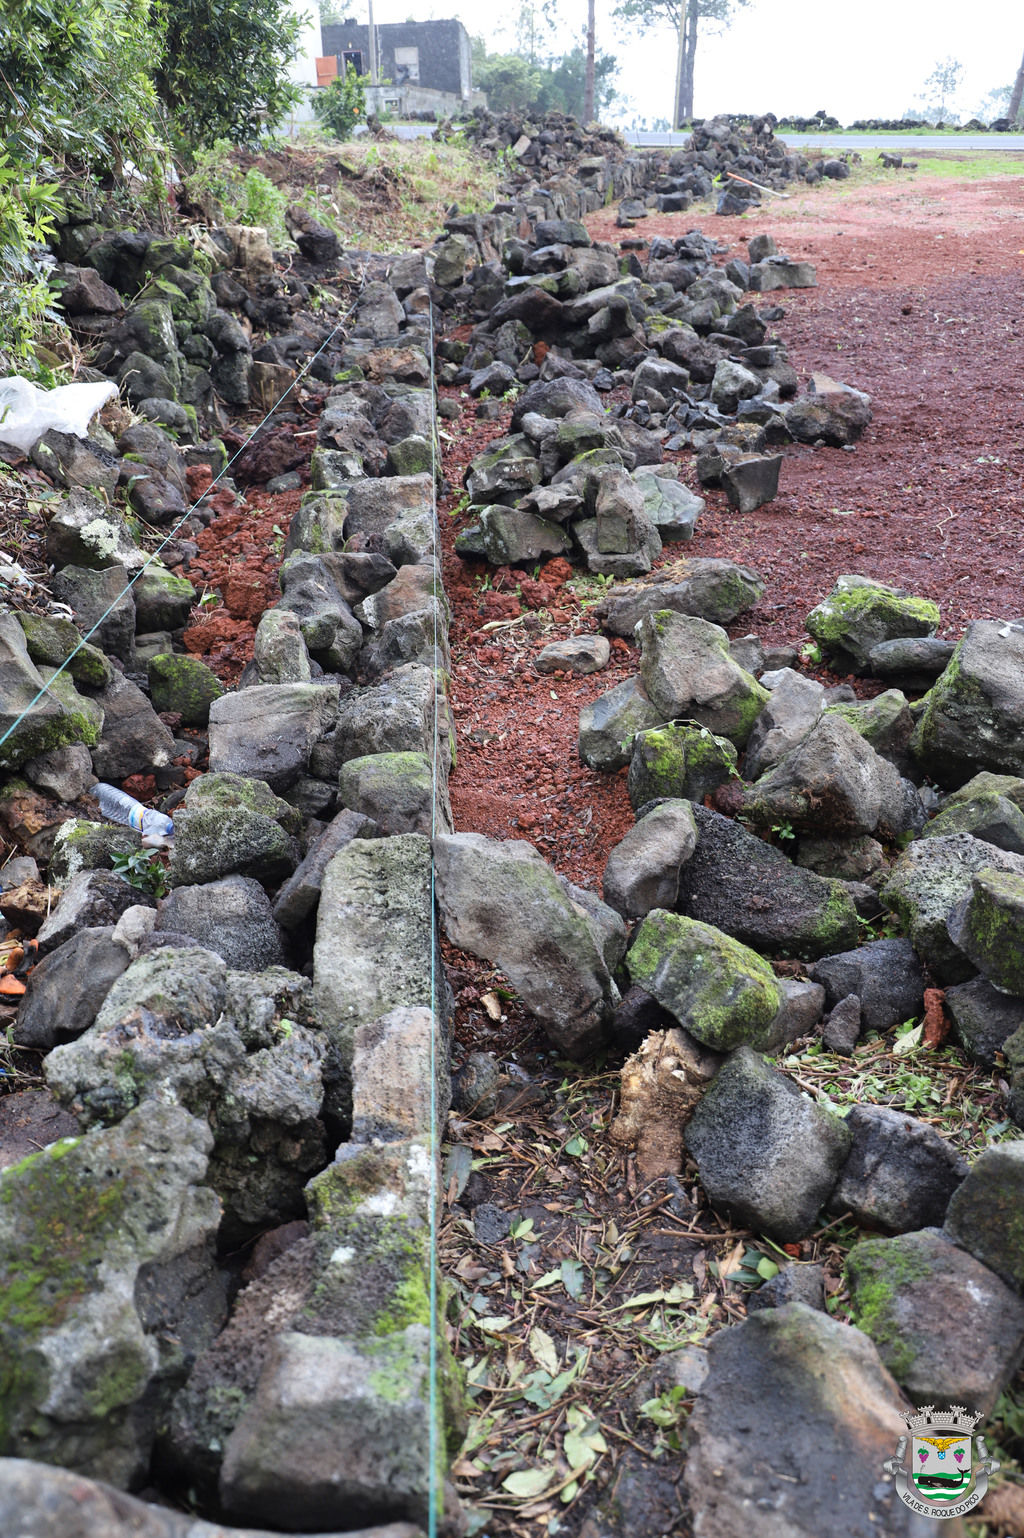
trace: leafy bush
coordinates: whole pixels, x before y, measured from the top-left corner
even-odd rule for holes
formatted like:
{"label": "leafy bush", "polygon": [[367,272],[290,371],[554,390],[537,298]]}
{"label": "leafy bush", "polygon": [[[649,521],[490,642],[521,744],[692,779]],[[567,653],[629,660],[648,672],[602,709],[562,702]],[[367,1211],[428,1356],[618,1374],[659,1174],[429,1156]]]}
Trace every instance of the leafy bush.
{"label": "leafy bush", "polygon": [[171,115],[176,135],[186,149],[210,144],[222,137],[243,145],[255,144],[266,129],[278,123],[301,96],[301,90],[287,79],[287,66],[296,55],[300,23],[284,0],[249,0],[243,5],[234,0],[158,0],[166,30],[163,56],[155,71],[156,89]]}
{"label": "leafy bush", "polygon": [[167,894],[168,888],[165,868],[156,854],[142,848],[115,854],[112,863],[113,870],[132,886],[159,899]]}
{"label": "leafy bush", "polygon": [[56,323],[42,259],[42,242],[52,233],[59,206],[55,177],[70,171],[80,178],[83,171],[122,176],[128,160],[155,184],[160,178],[162,151],[157,132],[157,104],[148,61],[162,49],[162,21],[151,14],[149,0],[4,0],[0,17],[0,349],[24,372],[34,372],[33,346],[45,324]]}
{"label": "leafy bush", "polygon": [[288,201],[285,195],[258,167],[252,167],[242,176],[232,157],[232,145],[225,139],[220,139],[195,153],[193,170],[185,178],[185,189],[190,200],[203,210],[204,217],[210,224],[222,218],[225,222],[265,226],[272,243],[281,244],[288,236],[284,217]]}
{"label": "leafy bush", "polygon": [[150,60],[163,49],[163,17],[147,0],[5,0],[0,10],[0,136],[13,163],[39,170],[51,169],[62,162],[121,173],[127,158],[142,168],[158,149],[156,96],[150,73]]}
{"label": "leafy bush", "polygon": [[34,373],[33,344],[44,324],[55,319],[45,269],[40,258],[42,240],[53,230],[53,218],[57,210],[56,187],[39,183],[33,175],[26,179],[0,146],[0,350],[24,372]]}
{"label": "leafy bush", "polygon": [[316,93],[313,100],[314,110],[319,121],[326,131],[339,140],[348,139],[356,123],[366,120],[365,88],[362,77],[348,63],[344,77],[339,76],[332,80],[329,85]]}

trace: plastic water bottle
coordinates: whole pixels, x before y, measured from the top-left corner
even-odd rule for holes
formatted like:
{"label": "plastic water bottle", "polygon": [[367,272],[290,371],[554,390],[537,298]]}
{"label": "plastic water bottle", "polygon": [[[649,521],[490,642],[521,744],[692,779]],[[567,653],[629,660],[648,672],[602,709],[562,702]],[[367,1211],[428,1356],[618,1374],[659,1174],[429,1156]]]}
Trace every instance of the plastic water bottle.
{"label": "plastic water bottle", "polygon": [[98,782],[92,789],[92,794],[98,802],[103,817],[107,820],[131,827],[145,836],[150,835],[166,838],[173,837],[173,822],[171,818],[157,810],[146,807],[126,793],[106,783]]}

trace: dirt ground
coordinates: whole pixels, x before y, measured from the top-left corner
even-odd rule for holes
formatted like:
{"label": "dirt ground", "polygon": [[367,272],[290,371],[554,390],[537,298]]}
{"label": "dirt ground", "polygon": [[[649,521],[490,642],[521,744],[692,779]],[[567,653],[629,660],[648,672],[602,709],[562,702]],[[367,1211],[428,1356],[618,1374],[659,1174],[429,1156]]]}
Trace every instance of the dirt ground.
{"label": "dirt ground", "polygon": [[[741,258],[750,235],[769,232],[790,256],[815,262],[819,287],[763,296],[762,305],[780,302],[786,313],[771,329],[785,344],[803,383],[817,370],[870,393],[875,419],[853,451],[795,445],[785,450],[778,499],[750,515],[735,514],[714,491],[691,543],[666,549],[666,561],[685,555],[727,557],[752,566],[767,579],[763,601],[735,622],[734,634],[757,633],[765,642],[802,644],[804,618],[842,573],[860,572],[940,602],[943,634],[956,638],[973,617],[1014,617],[1024,612],[1021,576],[1024,500],[1024,391],[1020,374],[1024,333],[1024,176],[981,181],[899,180],[886,184],[803,193],[737,219],[706,217],[699,228]],[[454,694],[463,750],[451,789],[458,826],[509,836],[529,836],[568,876],[594,886],[608,849],[631,821],[622,778],[598,775],[577,763],[578,708],[635,669],[628,651],[617,647],[610,670],[581,681],[539,679],[530,660],[546,641],[588,625],[578,605],[557,625],[529,616],[530,603],[498,605],[495,592],[470,597],[463,563],[449,561],[445,578],[456,599]],[[697,223],[688,213],[647,218],[635,234],[677,236]],[[497,429],[456,438],[448,475]],[[587,220],[594,238],[621,240],[611,210]],[[504,631],[482,628],[505,618],[527,617]],[[697,489],[688,455],[680,455],[684,479]]]}

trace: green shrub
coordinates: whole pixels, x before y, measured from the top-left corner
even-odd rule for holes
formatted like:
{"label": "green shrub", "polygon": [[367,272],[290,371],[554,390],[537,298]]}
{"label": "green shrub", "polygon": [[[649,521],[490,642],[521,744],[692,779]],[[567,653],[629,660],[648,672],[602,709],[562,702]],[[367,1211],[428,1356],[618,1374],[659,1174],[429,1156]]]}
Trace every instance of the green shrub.
{"label": "green shrub", "polygon": [[155,70],[156,90],[171,115],[177,140],[188,150],[226,137],[236,144],[251,145],[283,118],[302,93],[288,79],[288,66],[296,54],[301,22],[282,0],[159,0],[166,31],[164,54]]}
{"label": "green shrub", "polygon": [[356,122],[365,122],[366,114],[365,89],[362,77],[358,75],[353,66],[348,64],[344,77],[338,76],[316,94],[313,100],[314,111],[323,128],[334,137],[340,140],[348,139]]}
{"label": "green shrub", "polygon": [[41,257],[43,239],[52,232],[54,216],[58,208],[55,186],[39,183],[33,175],[23,181],[23,174],[0,146],[0,349],[22,372],[35,373],[33,346],[45,323],[58,319],[51,308],[52,297]]}

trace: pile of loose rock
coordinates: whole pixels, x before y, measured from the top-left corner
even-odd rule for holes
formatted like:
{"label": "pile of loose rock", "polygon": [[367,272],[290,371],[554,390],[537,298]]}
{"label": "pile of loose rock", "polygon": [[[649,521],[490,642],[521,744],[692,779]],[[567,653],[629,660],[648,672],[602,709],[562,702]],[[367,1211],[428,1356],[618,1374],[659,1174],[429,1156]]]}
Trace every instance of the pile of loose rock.
{"label": "pile of loose rock", "polygon": [[[969,1166],[930,1123],[883,1106],[857,1105],[845,1119],[808,1097],[770,1060],[818,1029],[830,1051],[850,1055],[864,1032],[892,1030],[943,998],[959,1046],[985,1068],[1001,1053],[1008,1067],[1010,1115],[1024,1126],[1024,671],[1024,625],[976,621],[956,647],[935,639],[938,606],[855,576],[843,578],[806,624],[832,665],[906,684],[866,701],[806,678],[748,637],[731,643],[702,600],[704,570],[691,583],[612,593],[603,618],[635,621],[641,672],[583,710],[579,748],[585,763],[607,771],[627,764],[636,825],[608,855],[603,903],[562,883],[530,846],[459,833],[436,841],[438,893],[445,924],[461,946],[503,967],[560,1050],[578,1054],[612,1038],[637,1050],[624,1069],[620,1113],[611,1133],[649,1176],[677,1175],[688,1155],[712,1204],[726,1220],[787,1245],[846,1215],[870,1231],[850,1252],[845,1275],[859,1334],[826,1318],[820,1266],[790,1265],[753,1298],[757,1308],[781,1305],[715,1337],[692,1426],[687,1478],[695,1519],[731,1535],[749,1532],[751,1502],[763,1483],[741,1475],[725,1490],[708,1469],[747,1466],[754,1433],[766,1464],[789,1474],[814,1456],[795,1428],[813,1414],[814,1446],[856,1438],[878,1471],[902,1430],[889,1372],[913,1403],[963,1403],[987,1415],[1024,1354],[1024,1256],[1016,1214],[1024,1193],[1024,1139],[992,1146]],[[889,1485],[851,1480],[841,1495],[852,1531],[911,1531]],[[793,1492],[780,1476],[773,1501],[796,1533],[819,1533],[837,1489]],[[744,581],[750,602],[758,590],[752,573],[732,571],[730,607]],[[769,1424],[761,1395],[777,1410],[780,1391],[789,1417],[784,1430]],[[885,917],[900,936],[864,939],[861,929]],[[854,1406],[872,1404],[870,1426]]]}
{"label": "pile of loose rock", "polygon": [[761,202],[760,191],[779,191],[796,178],[812,185],[824,176],[838,178],[850,175],[846,160],[810,158],[775,139],[777,120],[771,113],[755,117],[724,115],[694,122],[689,144],[676,150],[632,150],[614,130],[581,126],[574,120],[553,111],[537,122],[514,112],[496,116],[477,109],[461,128],[485,153],[512,155],[520,168],[507,176],[507,191],[517,200],[570,197],[576,203],[572,217],[594,211],[610,199],[627,199],[623,221],[644,216],[648,211],[675,212],[686,210],[694,200],[709,197],[716,182],[724,188],[716,212],[736,215]]}
{"label": "pile of loose rock", "polygon": [[[55,1464],[131,1490],[151,1480],[229,1522],[315,1531],[389,1522],[377,1538],[407,1538],[427,1523],[435,1450],[457,1445],[461,1413],[443,1337],[431,1344],[429,1215],[437,1173],[431,1139],[447,1113],[449,1003],[432,936],[430,832],[450,827],[445,780],[454,754],[446,697],[447,608],[441,584],[433,477],[435,445],[426,316],[374,282],[363,285],[338,364],[349,376],[324,402],[310,488],[293,520],[281,570],[282,600],[260,620],[252,663],[233,693],[181,647],[182,624],[197,596],[188,580],[145,558],[126,519],[91,492],[73,488],[52,503],[46,544],[59,612],[0,614],[4,826],[25,852],[6,872],[0,907],[39,947],[11,1040],[42,1055],[47,1091],[12,1097],[51,1118],[46,1147],[0,1173],[4,1453],[39,1464],[29,1496],[17,1463],[0,1461],[0,1510],[16,1512],[5,1530],[61,1532],[66,1480],[40,1467]],[[178,801],[166,886],[112,868],[141,852],[138,832],[97,822],[87,792],[94,779],[173,769],[174,762],[209,763]],[[205,1524],[132,1505],[147,1535],[212,1532]],[[77,1483],[90,1502],[91,1538],[125,1531],[103,1491]],[[168,484],[184,476],[183,453],[163,429],[142,424],[126,431],[160,438]],[[228,1257],[259,1239],[241,1278]],[[97,436],[73,443],[91,454]]]}
{"label": "pile of loose rock", "polygon": [[[689,539],[704,502],[678,482],[678,464],[664,464],[664,450],[697,449],[697,474],[703,485],[723,488],[732,506],[747,512],[775,498],[785,443],[852,445],[871,418],[869,397],[822,375],[812,378],[809,393],[796,399],[799,379],[768,323],[782,312],[757,308],[743,294],[814,285],[814,267],[781,254],[771,236],[753,236],[748,245],[750,260],[715,266],[716,245],[698,232],[652,242],[644,267],[633,256],[623,275],[613,247],[593,243],[583,225],[571,219],[537,219],[529,239],[510,233],[501,212],[477,220],[475,230],[453,230],[435,249],[432,279],[478,322],[468,342],[441,341],[442,381],[465,384],[473,397],[500,397],[527,384],[513,411],[510,435],[491,442],[465,471],[466,491],[480,521],[462,532],[456,547],[460,555],[513,565],[553,554],[568,554],[596,573],[629,576],[649,571],[665,540]],[[607,409],[600,396],[628,390],[630,396]],[[414,276],[391,274],[400,295]]]}

